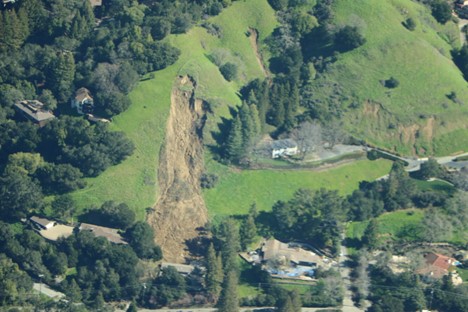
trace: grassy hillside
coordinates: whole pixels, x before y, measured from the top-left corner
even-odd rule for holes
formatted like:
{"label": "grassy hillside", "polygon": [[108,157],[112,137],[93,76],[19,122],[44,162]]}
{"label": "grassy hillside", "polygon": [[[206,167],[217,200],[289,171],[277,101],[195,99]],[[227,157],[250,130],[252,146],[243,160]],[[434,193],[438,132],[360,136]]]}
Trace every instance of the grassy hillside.
{"label": "grassy hillside", "polygon": [[324,171],[298,170],[238,170],[229,168],[213,161],[207,164],[208,171],[219,175],[219,182],[214,189],[205,190],[204,197],[211,217],[241,214],[247,213],[251,204],[255,202],[259,210],[271,210],[273,204],[278,200],[289,200],[297,189],[302,188],[317,189],[321,188],[336,189],[342,194],[348,194],[358,188],[358,183],[363,180],[373,180],[388,173],[392,162],[385,160],[374,161],[362,160]]}
{"label": "grassy hillside", "polygon": [[[429,9],[416,2],[408,0],[336,0],[333,9],[335,14],[334,23],[338,26],[348,25],[357,26],[362,32],[367,41],[364,45],[352,51],[340,55],[337,62],[332,65],[327,73],[318,79],[318,85],[336,83],[348,98],[356,99],[354,108],[350,108],[351,100],[342,101],[347,128],[358,137],[365,139],[374,144],[406,154],[446,154],[468,149],[468,131],[466,121],[468,117],[468,85],[461,73],[451,60],[450,50],[460,45],[457,25],[450,21],[444,26],[437,23],[431,15]],[[380,81],[391,78],[396,78],[400,85],[394,89],[385,88]],[[401,23],[410,17],[416,20],[417,25],[414,31],[407,30]],[[334,92],[334,88],[318,88],[317,92],[325,99]],[[454,91],[462,104],[455,103],[446,97]]]}
{"label": "grassy hillside", "polygon": [[[230,105],[238,105],[240,101],[236,93],[239,87],[250,80],[263,75],[246,33],[250,26],[258,30],[260,42],[273,31],[276,23],[274,12],[265,0],[237,1],[218,16],[208,21],[221,26],[222,34],[219,38],[209,34],[203,27],[195,27],[187,34],[171,36],[167,39],[183,53],[174,65],[155,73],[155,78],[140,82],[130,95],[132,104],[129,110],[116,117],[111,126],[113,130],[124,131],[135,144],[136,148],[135,153],[120,165],[110,168],[97,178],[89,178],[87,187],[72,194],[77,203],[79,210],[92,206],[99,206],[106,200],[125,202],[137,212],[138,218],[143,219],[145,214],[144,208],[154,206],[157,196],[157,179],[156,174],[160,148],[163,141],[167,118],[169,113],[171,88],[176,76],[187,73],[195,77],[198,83],[198,96],[210,102],[216,118],[209,117],[208,129],[214,129],[220,117],[228,114]],[[239,80],[231,82],[224,80],[217,67],[210,60],[210,56],[215,52],[227,54],[227,59],[238,64],[240,69]]]}

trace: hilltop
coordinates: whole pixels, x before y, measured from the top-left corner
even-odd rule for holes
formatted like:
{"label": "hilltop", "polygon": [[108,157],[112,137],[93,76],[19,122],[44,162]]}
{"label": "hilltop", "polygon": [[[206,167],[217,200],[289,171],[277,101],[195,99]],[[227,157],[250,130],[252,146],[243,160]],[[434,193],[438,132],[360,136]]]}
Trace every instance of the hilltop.
{"label": "hilltop", "polygon": [[[434,18],[429,8],[417,2],[406,0],[369,0],[357,1],[335,0],[332,6],[334,26],[339,28],[345,25],[355,26],[360,30],[366,40],[365,44],[354,50],[340,54],[335,62],[329,65],[326,71],[318,75],[313,82],[314,96],[323,101],[336,106],[341,110],[346,129],[356,137],[377,146],[408,155],[443,155],[468,149],[468,131],[466,123],[468,116],[468,93],[467,84],[461,72],[452,61],[451,50],[460,47],[460,35],[456,24],[452,20],[441,26]],[[394,77],[399,83],[396,88],[386,88],[382,82]],[[412,32],[403,26],[403,22],[410,18],[416,22],[416,27]],[[451,93],[456,95],[456,101],[448,98]]]}

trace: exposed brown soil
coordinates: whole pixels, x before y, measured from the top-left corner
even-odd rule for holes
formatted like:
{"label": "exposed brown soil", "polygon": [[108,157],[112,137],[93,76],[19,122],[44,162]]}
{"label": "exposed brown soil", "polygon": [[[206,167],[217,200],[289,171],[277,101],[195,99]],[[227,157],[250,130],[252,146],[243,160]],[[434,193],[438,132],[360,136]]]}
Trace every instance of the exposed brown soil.
{"label": "exposed brown soil", "polygon": [[153,213],[148,216],[148,221],[156,231],[156,242],[162,247],[164,260],[171,262],[183,263],[188,255],[186,243],[199,235],[197,228],[204,227],[209,219],[202,195],[199,181],[204,169],[203,144],[201,135],[205,119],[205,114],[202,101],[194,98],[194,90],[197,84],[190,77],[184,76],[177,79],[173,87],[171,98],[171,108],[166,130],[165,142],[160,153],[160,160],[158,172],[158,180],[160,188],[160,195]]}
{"label": "exposed brown soil", "polygon": [[268,71],[265,67],[260,53],[258,47],[258,32],[257,30],[253,28],[249,28],[250,35],[249,37],[250,43],[254,52],[256,56],[257,61],[262,70],[263,73],[266,77],[270,75]]}
{"label": "exposed brown soil", "polygon": [[422,147],[418,147],[418,141],[431,142],[435,136],[437,121],[435,117],[431,116],[426,119],[424,123],[419,122],[417,123],[410,123],[404,124],[400,123],[387,111],[384,108],[381,104],[371,101],[365,101],[363,107],[363,115],[368,118],[369,118],[371,127],[369,131],[382,132],[389,128],[389,122],[391,122],[398,125],[396,129],[398,131],[387,131],[387,136],[398,139],[402,144],[413,147],[413,155],[423,154],[425,151]]}

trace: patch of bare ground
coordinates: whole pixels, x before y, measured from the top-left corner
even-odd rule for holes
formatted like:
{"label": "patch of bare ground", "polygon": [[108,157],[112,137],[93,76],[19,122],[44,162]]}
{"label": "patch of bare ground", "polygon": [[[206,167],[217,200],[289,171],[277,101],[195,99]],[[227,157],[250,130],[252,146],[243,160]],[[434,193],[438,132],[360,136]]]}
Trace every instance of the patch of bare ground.
{"label": "patch of bare ground", "polygon": [[156,231],[156,241],[162,248],[165,261],[183,263],[189,255],[187,242],[191,241],[199,236],[197,229],[204,227],[208,220],[207,210],[203,199],[199,181],[204,169],[204,164],[202,136],[202,132],[205,120],[205,113],[203,105],[203,101],[195,99],[194,94],[196,83],[190,76],[178,77],[173,87],[171,98],[171,108],[166,130],[165,142],[161,149],[158,173],[158,181],[160,188],[160,195],[153,213],[148,215],[148,222]]}
{"label": "patch of bare ground", "polygon": [[269,71],[265,68],[262,57],[259,51],[258,46],[258,33],[257,29],[253,28],[249,28],[249,32],[250,34],[249,38],[251,46],[254,51],[257,61],[262,70],[263,74],[267,77],[269,76]]}

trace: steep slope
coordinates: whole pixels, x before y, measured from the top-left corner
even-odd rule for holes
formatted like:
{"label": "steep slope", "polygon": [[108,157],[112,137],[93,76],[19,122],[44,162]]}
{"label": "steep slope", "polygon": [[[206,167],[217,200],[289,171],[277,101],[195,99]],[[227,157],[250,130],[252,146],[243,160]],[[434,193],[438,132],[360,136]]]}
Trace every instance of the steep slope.
{"label": "steep slope", "polygon": [[[126,203],[136,211],[140,220],[145,219],[145,208],[154,206],[159,194],[158,178],[156,174],[159,162],[159,152],[165,136],[166,125],[171,105],[171,92],[174,80],[179,75],[188,74],[197,81],[196,98],[202,99],[210,103],[211,113],[205,127],[205,142],[210,143],[212,131],[218,131],[217,125],[223,117],[230,116],[229,108],[241,103],[237,93],[238,89],[248,81],[255,78],[264,76],[262,69],[257,61],[256,54],[246,33],[251,28],[258,30],[258,42],[261,53],[264,40],[273,30],[277,22],[273,10],[268,4],[267,0],[250,0],[248,1],[236,1],[219,15],[206,21],[219,26],[222,31],[218,36],[208,33],[207,29],[198,26],[191,29],[187,34],[171,35],[167,40],[182,51],[178,62],[165,69],[154,73],[154,77],[140,82],[130,95],[132,104],[128,110],[113,119],[111,126],[112,130],[123,131],[133,141],[136,147],[134,154],[119,165],[111,168],[98,177],[87,179],[88,184],[86,188],[73,193],[79,209],[101,205],[104,201],[113,200]],[[231,58],[240,64],[240,75],[235,81],[229,82],[223,79],[217,66],[212,62],[211,57],[217,51],[227,51]]]}
{"label": "steep slope", "polygon": [[[325,100],[330,98],[337,89],[342,91],[340,106],[344,113],[344,119],[348,130],[357,137],[365,139],[371,143],[406,154],[441,154],[463,150],[468,150],[468,131],[466,123],[468,116],[468,85],[451,59],[450,49],[459,45],[459,36],[455,23],[449,22],[443,26],[437,23],[431,15],[429,9],[419,3],[408,0],[362,0],[356,1],[336,0],[333,9],[335,15],[334,22],[338,27],[345,25],[357,26],[362,32],[367,41],[364,45],[352,51],[340,55],[337,62],[331,65],[328,71],[317,80],[317,95]],[[381,81],[395,77],[399,82],[399,86],[393,89],[385,88]],[[410,17],[416,20],[417,25],[415,31],[409,31],[401,23]],[[450,100],[447,96],[452,92],[456,93],[459,103]],[[460,132],[465,133],[464,139]]]}
{"label": "steep slope", "polygon": [[190,77],[184,76],[178,78],[174,85],[171,98],[171,108],[166,130],[165,141],[161,151],[158,175],[158,180],[161,192],[154,212],[148,216],[148,222],[157,230],[157,242],[162,248],[165,260],[172,262],[183,262],[185,257],[185,242],[197,236],[197,228],[204,227],[208,220],[206,208],[203,200],[199,181],[204,168],[203,145],[201,135],[204,126],[205,114],[202,100],[196,100],[194,96],[196,84]]}

